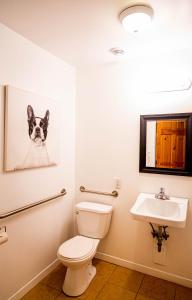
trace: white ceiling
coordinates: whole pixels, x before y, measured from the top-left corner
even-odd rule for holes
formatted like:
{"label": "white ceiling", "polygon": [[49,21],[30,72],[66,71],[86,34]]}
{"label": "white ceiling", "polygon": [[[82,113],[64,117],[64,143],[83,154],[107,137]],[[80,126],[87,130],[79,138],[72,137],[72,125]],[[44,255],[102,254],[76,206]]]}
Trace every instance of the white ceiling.
{"label": "white ceiling", "polygon": [[138,55],[153,55],[160,52],[169,52],[174,50],[192,47],[192,0],[146,0],[141,3],[148,3],[154,8],[154,14],[153,25],[146,35],[132,35],[124,31],[119,21],[118,17],[119,13],[129,5],[138,2],[137,0],[98,0],[0,0],[0,21],[7,26],[48,51],[68,62],[76,65],[106,63],[120,59],[110,54],[109,49],[115,47],[125,48],[127,52],[126,58],[134,57]]}

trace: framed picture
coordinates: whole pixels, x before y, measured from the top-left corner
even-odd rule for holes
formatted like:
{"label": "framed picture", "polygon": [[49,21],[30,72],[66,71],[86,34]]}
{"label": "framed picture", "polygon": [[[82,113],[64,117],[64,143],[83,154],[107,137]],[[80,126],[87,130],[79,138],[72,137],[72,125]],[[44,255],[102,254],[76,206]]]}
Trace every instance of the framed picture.
{"label": "framed picture", "polygon": [[14,171],[26,169],[52,166],[58,164],[58,146],[59,148],[58,117],[56,103],[49,98],[41,96],[10,86],[5,86],[5,123],[4,156],[4,171]]}

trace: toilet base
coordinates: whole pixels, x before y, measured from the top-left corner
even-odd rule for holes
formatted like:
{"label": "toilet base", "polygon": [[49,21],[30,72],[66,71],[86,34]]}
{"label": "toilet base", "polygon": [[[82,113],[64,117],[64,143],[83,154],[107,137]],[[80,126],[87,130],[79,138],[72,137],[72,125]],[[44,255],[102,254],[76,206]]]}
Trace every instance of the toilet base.
{"label": "toilet base", "polygon": [[66,295],[71,296],[78,296],[82,294],[88,287],[90,283],[96,274],[96,268],[92,265],[92,261],[84,265],[79,268],[69,268],[68,266],[67,270],[63,285],[63,291]]}

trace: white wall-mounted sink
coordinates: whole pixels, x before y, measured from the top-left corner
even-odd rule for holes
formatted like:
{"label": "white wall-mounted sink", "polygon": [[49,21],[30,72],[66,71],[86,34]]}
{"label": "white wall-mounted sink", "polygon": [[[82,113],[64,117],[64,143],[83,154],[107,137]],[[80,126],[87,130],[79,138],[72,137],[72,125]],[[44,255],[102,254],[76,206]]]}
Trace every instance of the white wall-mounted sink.
{"label": "white wall-mounted sink", "polygon": [[155,194],[140,193],[133,206],[130,211],[130,212],[134,219],[142,221],[154,223],[158,225],[164,225],[181,228],[185,227],[187,214],[188,204],[188,199],[184,198],[170,197],[170,200],[163,200],[155,198]]}

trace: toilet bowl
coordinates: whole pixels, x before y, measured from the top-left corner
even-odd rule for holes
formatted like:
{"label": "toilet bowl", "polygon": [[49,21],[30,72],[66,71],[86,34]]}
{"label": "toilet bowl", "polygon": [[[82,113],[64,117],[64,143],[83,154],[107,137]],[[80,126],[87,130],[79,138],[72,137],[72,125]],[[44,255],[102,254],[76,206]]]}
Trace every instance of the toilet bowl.
{"label": "toilet bowl", "polygon": [[67,267],[67,271],[64,282],[63,286],[63,290],[65,294],[72,296],[77,296],[81,294],[86,290],[96,273],[96,269],[92,264],[92,259],[96,252],[100,240],[81,236],[76,236],[71,239],[65,242],[59,247],[57,255],[61,262]]}
{"label": "toilet bowl", "polygon": [[63,285],[63,292],[69,296],[79,296],[86,290],[96,273],[96,268],[92,264],[92,260],[95,254],[100,241],[107,233],[109,228],[111,218],[112,210],[112,206],[110,205],[101,204],[90,202],[80,202],[75,206],[77,218],[76,217],[78,232],[80,234],[64,242],[58,249],[57,256],[63,265],[67,267],[67,271],[65,277]]}

